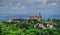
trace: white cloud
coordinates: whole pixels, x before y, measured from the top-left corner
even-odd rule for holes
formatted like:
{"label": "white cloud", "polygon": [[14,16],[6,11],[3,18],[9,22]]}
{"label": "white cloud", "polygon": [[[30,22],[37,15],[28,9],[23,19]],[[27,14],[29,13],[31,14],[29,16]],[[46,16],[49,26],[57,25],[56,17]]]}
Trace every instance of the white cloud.
{"label": "white cloud", "polygon": [[60,0],[55,0],[58,1]]}
{"label": "white cloud", "polygon": [[46,0],[29,0],[29,2],[34,3],[39,2],[43,4],[44,4],[48,1]]}
{"label": "white cloud", "polygon": [[18,7],[12,7],[9,9],[18,9]]}
{"label": "white cloud", "polygon": [[22,3],[17,3],[17,6],[20,6],[21,4]]}
{"label": "white cloud", "polygon": [[48,4],[48,8],[51,8],[60,7],[60,0],[56,0],[56,2],[50,3]]}
{"label": "white cloud", "polygon": [[[59,3],[60,0],[56,0],[56,2],[48,3],[47,4],[48,0],[11,0],[15,2],[12,2],[9,0],[11,2],[5,1],[7,2],[2,2],[6,4],[5,8],[6,7],[7,7],[11,9],[22,9],[35,8],[40,8],[53,7],[59,7],[60,5],[59,6],[60,2]],[[54,0],[52,0],[52,1],[53,1]],[[22,1],[23,1],[23,2],[22,3]]]}
{"label": "white cloud", "polygon": [[26,8],[24,4],[22,7],[24,10]]}
{"label": "white cloud", "polygon": [[53,6],[57,5],[57,3],[52,3],[52,7]]}
{"label": "white cloud", "polygon": [[44,5],[47,1],[48,0],[40,0]]}
{"label": "white cloud", "polygon": [[45,8],[47,6],[45,5],[47,2],[47,0],[27,0],[27,4],[24,4],[29,7],[27,8]]}
{"label": "white cloud", "polygon": [[15,6],[10,7],[10,9],[26,9],[25,5],[23,5],[21,6],[20,7],[18,6],[13,7]]}
{"label": "white cloud", "polygon": [[34,0],[37,1],[41,1],[39,0]]}
{"label": "white cloud", "polygon": [[49,3],[48,6],[56,6],[58,4],[56,3]]}

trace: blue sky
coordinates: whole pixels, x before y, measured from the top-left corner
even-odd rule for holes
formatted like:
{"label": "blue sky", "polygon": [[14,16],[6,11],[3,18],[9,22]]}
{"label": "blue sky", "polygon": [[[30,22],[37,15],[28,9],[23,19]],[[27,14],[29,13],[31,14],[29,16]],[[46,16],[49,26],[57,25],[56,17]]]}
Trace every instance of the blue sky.
{"label": "blue sky", "polygon": [[0,14],[38,14],[40,11],[42,15],[47,15],[45,16],[49,15],[47,16],[52,15],[58,15],[56,16],[60,15],[60,0],[0,0]]}

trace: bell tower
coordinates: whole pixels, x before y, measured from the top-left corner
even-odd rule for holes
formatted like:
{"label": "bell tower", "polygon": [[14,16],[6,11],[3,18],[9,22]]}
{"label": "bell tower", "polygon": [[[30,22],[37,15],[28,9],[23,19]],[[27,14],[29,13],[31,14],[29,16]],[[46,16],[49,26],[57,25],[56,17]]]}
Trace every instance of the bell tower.
{"label": "bell tower", "polygon": [[39,11],[39,16],[41,16],[41,13]]}

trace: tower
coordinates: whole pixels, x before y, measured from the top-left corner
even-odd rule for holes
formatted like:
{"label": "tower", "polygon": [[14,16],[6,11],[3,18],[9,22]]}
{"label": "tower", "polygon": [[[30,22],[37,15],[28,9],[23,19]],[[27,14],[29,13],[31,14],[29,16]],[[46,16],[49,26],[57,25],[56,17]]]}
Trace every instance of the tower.
{"label": "tower", "polygon": [[41,16],[41,13],[39,11],[39,16]]}

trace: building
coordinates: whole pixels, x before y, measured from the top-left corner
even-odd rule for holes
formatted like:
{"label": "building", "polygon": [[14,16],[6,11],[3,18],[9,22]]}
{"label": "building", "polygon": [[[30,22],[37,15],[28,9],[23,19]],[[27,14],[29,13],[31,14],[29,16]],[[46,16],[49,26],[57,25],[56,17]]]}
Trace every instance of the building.
{"label": "building", "polygon": [[9,19],[11,20],[8,20],[6,21],[10,23],[14,20]]}
{"label": "building", "polygon": [[32,15],[30,16],[30,20],[38,20],[38,21],[42,20],[42,17],[40,13],[38,14],[40,15]]}
{"label": "building", "polygon": [[7,22],[12,23],[19,23],[21,21],[17,19],[10,19],[12,20],[8,20]]}
{"label": "building", "polygon": [[42,29],[44,28],[44,24],[40,23],[38,23],[34,25],[34,28],[37,28],[38,27]]}
{"label": "building", "polygon": [[48,29],[49,28],[53,28],[53,25],[51,24],[47,24]]}

